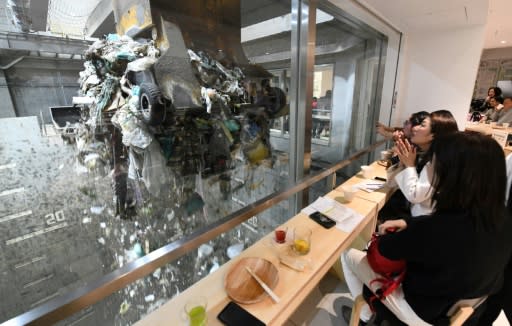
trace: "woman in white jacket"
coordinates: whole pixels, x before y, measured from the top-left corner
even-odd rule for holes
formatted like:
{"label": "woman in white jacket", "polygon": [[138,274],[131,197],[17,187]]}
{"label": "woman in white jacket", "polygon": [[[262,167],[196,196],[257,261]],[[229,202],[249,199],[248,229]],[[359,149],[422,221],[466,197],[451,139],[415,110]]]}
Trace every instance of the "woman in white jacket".
{"label": "woman in white jacket", "polygon": [[412,128],[411,141],[399,139],[396,143],[397,154],[404,169],[394,176],[395,181],[403,194],[411,205],[410,214],[414,216],[429,215],[433,210],[434,204],[431,199],[433,194],[431,185],[433,169],[431,161],[432,157],[430,149],[431,145],[435,138],[444,134],[458,131],[457,123],[452,114],[446,110],[439,110],[433,112],[420,123]]}

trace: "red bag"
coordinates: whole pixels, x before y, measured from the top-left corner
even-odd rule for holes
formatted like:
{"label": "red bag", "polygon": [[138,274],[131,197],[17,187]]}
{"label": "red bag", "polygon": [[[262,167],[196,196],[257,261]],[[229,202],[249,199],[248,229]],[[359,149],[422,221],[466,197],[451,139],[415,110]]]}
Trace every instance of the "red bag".
{"label": "red bag", "polygon": [[382,276],[375,279],[370,282],[370,285],[377,282],[381,283],[381,287],[374,293],[375,295],[370,298],[370,306],[373,312],[372,302],[376,299],[382,300],[396,289],[401,283],[405,275],[406,268],[406,264],[405,260],[392,260],[382,256],[378,249],[378,245],[380,237],[378,233],[374,233],[368,246],[367,253],[367,259],[369,264],[373,271]]}

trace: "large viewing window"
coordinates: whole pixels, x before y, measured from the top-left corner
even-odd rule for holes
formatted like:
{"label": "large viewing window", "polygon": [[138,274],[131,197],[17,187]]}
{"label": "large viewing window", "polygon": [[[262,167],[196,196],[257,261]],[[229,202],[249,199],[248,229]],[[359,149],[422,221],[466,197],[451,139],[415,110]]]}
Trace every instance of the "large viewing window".
{"label": "large viewing window", "polygon": [[[2,243],[0,293],[12,295],[0,307],[0,323],[48,302],[59,302],[65,295],[115,273],[121,268],[171,243],[180,246],[180,242],[217,225],[232,215],[262,199],[293,186],[305,176],[343,159],[375,141],[374,124],[381,116],[390,116],[390,101],[396,68],[397,38],[376,30],[379,22],[368,13],[351,7],[351,1],[288,1],[259,1],[243,0],[239,2],[206,1],[212,5],[196,15],[190,13],[186,2],[147,1],[160,9],[163,19],[146,26],[133,39],[148,39],[137,51],[157,46],[165,35],[173,35],[175,42],[166,42],[146,57],[155,56],[155,67],[148,72],[138,66],[130,70],[115,60],[134,60],[139,57],[115,42],[124,42],[112,29],[104,54],[89,54],[80,74],[62,73],[60,61],[40,65],[48,81],[66,77],[66,89],[44,84],[41,88],[53,102],[34,109],[28,104],[35,96],[30,82],[20,83],[18,79],[34,62],[26,58],[16,68],[3,70],[0,76],[9,86],[16,117],[0,119],[0,239]],[[210,273],[297,213],[297,199],[289,199],[277,204],[191,249],[186,254],[116,291],[61,323],[87,325],[130,325]],[[191,40],[199,25],[214,29],[216,33]],[[312,200],[323,193],[323,179],[309,189]],[[76,106],[62,106],[61,96],[78,98]],[[239,65],[218,64],[229,55],[237,56]],[[166,46],[174,46],[179,55],[166,57]],[[308,52],[298,46],[306,39],[311,44]],[[168,105],[164,113],[151,110],[160,105]],[[191,94],[203,94],[200,101],[193,102]],[[195,83],[200,86],[187,94],[188,85]],[[201,51],[200,45],[212,47],[215,51]],[[192,55],[182,44],[196,47]],[[132,102],[140,104],[139,112],[131,108]],[[209,14],[211,10],[219,10],[219,16]],[[184,97],[171,97],[175,90]],[[175,74],[164,74],[167,68]]]}

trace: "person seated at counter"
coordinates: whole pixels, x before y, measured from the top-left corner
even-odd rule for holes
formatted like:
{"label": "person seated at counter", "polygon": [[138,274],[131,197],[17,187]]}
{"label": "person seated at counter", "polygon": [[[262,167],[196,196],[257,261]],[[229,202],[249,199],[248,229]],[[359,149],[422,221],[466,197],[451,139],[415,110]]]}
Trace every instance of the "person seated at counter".
{"label": "person seated at counter", "polygon": [[[437,110],[428,115],[420,115],[421,122],[412,127],[410,141],[406,139],[397,139],[395,147],[400,162],[391,168],[388,174],[389,186],[397,185],[400,191],[392,196],[399,199],[390,199],[379,213],[379,220],[383,221],[389,219],[398,217],[428,215],[433,211],[431,180],[433,167],[431,163],[432,157],[431,145],[434,139],[445,134],[456,132],[458,131],[458,126],[456,121],[450,111],[444,110]],[[406,200],[401,199],[402,195]]]}
{"label": "person seated at counter", "polygon": [[415,113],[414,113],[406,120],[404,122],[402,127],[390,127],[386,126],[380,122],[376,122],[376,132],[378,133],[387,139],[392,139],[395,141],[400,138],[405,138],[410,139],[411,135],[411,128],[421,123],[422,117],[430,114],[425,111],[420,111]]}
{"label": "person seated at counter", "polygon": [[484,113],[482,117],[483,122],[484,121],[492,121],[493,116],[494,116],[503,108],[502,99],[499,97],[494,97],[489,100],[489,107]]}
{"label": "person seated at counter", "polygon": [[482,112],[486,112],[490,107],[491,109],[490,100],[490,99],[495,97],[500,98],[501,98],[502,92],[501,88],[493,86],[495,87],[489,87],[487,96],[478,111]]}
{"label": "person seated at counter", "polygon": [[512,97],[505,97],[503,101],[503,108],[500,110],[496,112],[491,116],[491,120],[497,122],[498,124],[505,123],[512,123]]}
{"label": "person seated at counter", "polygon": [[[478,298],[494,293],[501,287],[504,277],[503,273],[512,251],[512,218],[506,214],[504,205],[506,184],[505,161],[501,147],[490,137],[475,132],[454,132],[435,139],[432,145],[433,196],[432,201],[436,203],[433,214],[420,217],[386,221],[378,227],[379,237],[378,249],[381,255],[392,260],[405,260],[406,268],[403,282],[380,302],[405,324],[416,326],[437,324],[454,304],[461,299]],[[365,252],[350,248],[340,256],[346,282],[353,298],[362,293],[364,283],[374,294],[378,290],[380,282],[371,282],[380,276],[371,269]],[[369,306],[365,305],[360,316],[362,322],[366,322],[373,316]],[[344,317],[349,316],[350,308],[342,307]],[[395,228],[397,232],[389,233],[390,228]]]}

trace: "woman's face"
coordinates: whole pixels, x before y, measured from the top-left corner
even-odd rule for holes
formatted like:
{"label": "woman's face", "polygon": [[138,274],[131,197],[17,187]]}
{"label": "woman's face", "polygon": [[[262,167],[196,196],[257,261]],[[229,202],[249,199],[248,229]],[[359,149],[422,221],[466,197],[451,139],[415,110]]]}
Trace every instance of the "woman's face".
{"label": "woman's face", "polygon": [[410,139],[411,135],[411,130],[412,124],[410,118],[404,122],[403,127],[403,131],[404,137]]}
{"label": "woman's face", "polygon": [[495,96],[495,93],[493,88],[492,88],[488,90],[488,96],[493,97]]}
{"label": "woman's face", "polygon": [[426,149],[431,143],[433,139],[433,135],[431,129],[431,120],[429,116],[422,121],[420,125],[417,125],[412,128],[411,142],[423,149]]}

